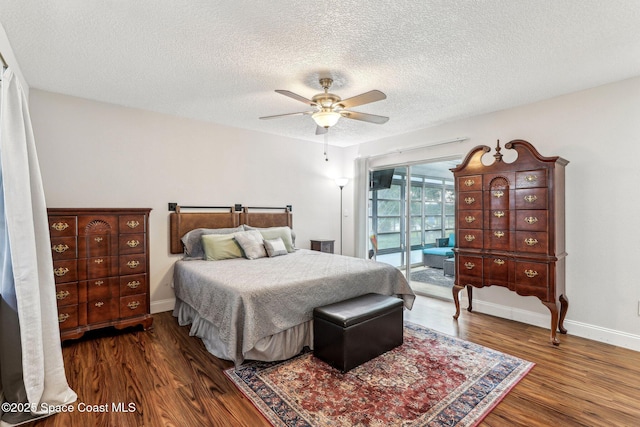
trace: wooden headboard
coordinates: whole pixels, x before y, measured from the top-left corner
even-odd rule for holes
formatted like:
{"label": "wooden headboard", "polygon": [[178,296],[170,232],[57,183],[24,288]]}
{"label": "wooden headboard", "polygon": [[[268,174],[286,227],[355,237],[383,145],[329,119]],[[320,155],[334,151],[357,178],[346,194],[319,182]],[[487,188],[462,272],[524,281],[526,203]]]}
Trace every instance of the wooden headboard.
{"label": "wooden headboard", "polygon": [[224,208],[222,211],[210,212],[182,212],[179,206],[175,206],[175,212],[170,214],[170,253],[175,254],[183,253],[184,249],[181,239],[181,237],[189,231],[199,228],[232,228],[245,224],[250,226],[262,228],[280,226],[287,226],[292,228],[292,214],[290,206],[279,208],[249,207],[242,207],[240,211],[235,207]]}

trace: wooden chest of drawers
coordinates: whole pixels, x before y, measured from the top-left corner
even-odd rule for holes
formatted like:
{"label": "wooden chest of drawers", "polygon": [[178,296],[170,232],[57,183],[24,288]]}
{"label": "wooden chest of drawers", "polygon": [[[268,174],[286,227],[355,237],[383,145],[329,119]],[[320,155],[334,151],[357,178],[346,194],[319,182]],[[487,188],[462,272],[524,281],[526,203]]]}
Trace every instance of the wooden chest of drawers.
{"label": "wooden chest of drawers", "polygon": [[551,311],[551,343],[559,344],[555,331],[566,333],[563,323],[568,307],[565,288],[564,169],[569,162],[559,157],[542,157],[528,141],[514,140],[505,145],[505,149],[514,149],[517,153],[517,159],[510,163],[503,162],[500,144],[496,147],[493,164],[483,164],[481,157],[492,150],[487,146],[479,146],[471,150],[462,163],[452,170],[455,179],[456,201],[456,254],[455,267],[456,271],[453,294],[456,311],[454,318],[458,318],[460,311],[458,293],[466,286],[469,299],[468,311],[472,311],[472,287],[503,286],[521,295],[537,297]]}
{"label": "wooden chest of drawers", "polygon": [[149,273],[148,224],[150,209],[71,209],[49,208],[48,212],[58,311],[58,319],[62,340],[78,338],[89,330],[111,326],[122,328],[140,324],[147,330],[153,322],[149,310],[150,302],[148,284]]}

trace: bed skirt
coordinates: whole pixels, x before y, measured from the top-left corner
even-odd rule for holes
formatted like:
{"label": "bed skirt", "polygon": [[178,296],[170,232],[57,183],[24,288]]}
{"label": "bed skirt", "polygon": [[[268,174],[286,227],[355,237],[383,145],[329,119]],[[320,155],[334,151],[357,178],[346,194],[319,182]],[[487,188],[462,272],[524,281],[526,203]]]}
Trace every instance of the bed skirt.
{"label": "bed skirt", "polygon": [[[313,321],[311,320],[270,336],[260,339],[255,346],[243,355],[244,360],[275,361],[286,360],[299,354],[305,346],[313,350]],[[190,335],[200,338],[209,352],[220,359],[230,360],[238,365],[237,361],[225,351],[226,345],[220,340],[217,327],[206,319],[202,318],[196,310],[184,301],[177,298],[173,312],[173,316],[177,318],[179,326],[183,326],[191,324]]]}

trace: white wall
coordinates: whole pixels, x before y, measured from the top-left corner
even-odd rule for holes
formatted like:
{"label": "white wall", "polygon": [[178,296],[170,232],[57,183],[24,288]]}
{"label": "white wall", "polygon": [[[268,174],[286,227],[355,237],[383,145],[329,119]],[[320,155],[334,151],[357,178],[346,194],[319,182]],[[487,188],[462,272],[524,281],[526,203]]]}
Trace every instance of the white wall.
{"label": "white wall", "polygon": [[[30,109],[48,207],[148,207],[153,209],[150,218],[150,281],[152,312],[172,309],[174,295],[169,285],[172,279],[172,265],[179,256],[168,254],[168,202],[176,202],[183,205],[215,205],[276,206],[293,205],[293,223],[298,247],[309,248],[309,239],[334,239],[339,243],[340,191],[333,180],[337,177],[351,174],[351,164],[344,162],[343,148],[331,147],[329,163],[324,160],[322,144],[296,140],[107,104],[32,89],[30,97]],[[351,207],[350,193],[345,192],[345,206]],[[345,254],[352,252],[352,245],[345,245]],[[344,234],[353,232],[347,223]]]}
{"label": "white wall", "polygon": [[[366,156],[384,153],[399,147],[410,147],[458,137],[469,137],[468,141],[402,153],[395,156],[394,161],[409,161],[465,155],[470,149],[478,145],[488,145],[494,148],[497,138],[504,144],[513,139],[523,139],[532,143],[543,156],[562,156],[570,162],[566,168],[566,201],[567,293],[570,303],[565,325],[570,333],[640,350],[640,321],[639,312],[640,288],[637,271],[640,261],[639,227],[640,211],[640,194],[637,187],[640,182],[640,77],[555,98],[529,105],[466,119],[396,137],[361,145],[359,155]],[[474,306],[475,310],[549,327],[549,311],[534,297],[522,298],[501,287],[474,290]]]}

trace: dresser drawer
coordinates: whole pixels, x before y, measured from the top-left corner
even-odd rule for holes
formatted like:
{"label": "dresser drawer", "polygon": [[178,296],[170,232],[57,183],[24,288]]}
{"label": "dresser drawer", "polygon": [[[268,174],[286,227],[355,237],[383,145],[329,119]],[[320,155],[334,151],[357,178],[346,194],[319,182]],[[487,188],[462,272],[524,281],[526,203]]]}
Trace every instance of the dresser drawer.
{"label": "dresser drawer", "polygon": [[78,305],[70,305],[58,307],[58,322],[60,330],[75,328],[78,326]]}
{"label": "dresser drawer", "polygon": [[516,230],[537,231],[548,231],[548,212],[545,210],[520,210],[516,212]]}
{"label": "dresser drawer", "polygon": [[70,236],[68,237],[52,237],[51,242],[52,256],[53,260],[72,259],[77,258],[77,241],[75,236]]}
{"label": "dresser drawer", "polygon": [[78,282],[74,282],[70,283],[56,285],[56,300],[58,306],[73,305],[78,305]]}
{"label": "dresser drawer", "polygon": [[74,282],[78,280],[77,262],[76,258],[72,260],[58,260],[53,262],[54,273],[55,283],[57,284],[61,283]]}
{"label": "dresser drawer", "polygon": [[86,300],[89,301],[103,300],[118,296],[117,282],[117,278],[98,278],[81,282],[81,285],[86,286]]}
{"label": "dresser drawer", "polygon": [[140,253],[144,253],[146,248],[145,247],[145,233],[137,234],[132,234],[120,235],[119,240],[119,253],[120,255]]}
{"label": "dresser drawer", "polygon": [[147,293],[148,290],[147,285],[146,274],[138,274],[140,275],[121,276],[119,282],[119,288],[120,296],[135,295],[133,294]]}
{"label": "dresser drawer", "polygon": [[82,259],[79,260],[79,276],[80,280],[103,278],[115,275],[117,274],[117,267],[118,257],[103,256],[101,257],[97,257]]}
{"label": "dresser drawer", "polygon": [[78,249],[79,257],[85,258],[86,257],[93,257],[108,256],[115,247],[112,241],[113,238],[111,233],[94,233],[78,237]]}
{"label": "dresser drawer", "polygon": [[133,215],[121,215],[119,219],[119,231],[121,234],[136,233],[142,233],[146,232],[145,215]]}
{"label": "dresser drawer", "polygon": [[459,197],[458,208],[461,210],[474,210],[482,209],[482,191],[472,191],[466,192],[459,192]]}
{"label": "dresser drawer", "polygon": [[460,248],[468,248],[481,249],[483,246],[483,230],[477,229],[459,229],[459,236],[458,243]]}
{"label": "dresser drawer", "polygon": [[458,255],[456,257],[457,271],[460,277],[463,277],[479,279],[481,283],[483,275],[483,261],[482,257]]}
{"label": "dresser drawer", "polygon": [[122,297],[120,299],[120,318],[124,318],[136,316],[145,314],[148,312],[147,307],[147,294],[140,294],[136,295]]}
{"label": "dresser drawer", "polygon": [[77,231],[77,224],[75,216],[50,216],[48,221],[49,223],[49,230],[51,238],[55,237],[75,236]]}
{"label": "dresser drawer", "polygon": [[521,189],[515,191],[515,206],[517,210],[540,209],[547,209],[548,195],[548,190],[545,188],[534,188],[530,189]]}
{"label": "dresser drawer", "polygon": [[146,272],[146,254],[133,254],[129,255],[123,255],[119,257],[119,274],[122,275],[140,274]]}
{"label": "dresser drawer", "polygon": [[508,210],[510,207],[510,198],[512,194],[508,189],[491,189],[485,193],[485,207],[492,210]]}
{"label": "dresser drawer", "polygon": [[516,231],[516,251],[520,252],[544,254],[547,253],[548,247],[548,234],[545,232],[538,232]]}
{"label": "dresser drawer", "polygon": [[118,298],[109,298],[107,299],[101,299],[88,302],[87,307],[87,320],[89,324],[94,323],[108,322],[118,318]]}
{"label": "dresser drawer", "polygon": [[498,209],[498,210],[485,211],[485,222],[484,229],[509,229],[510,219],[510,211],[505,209]]}
{"label": "dresser drawer", "polygon": [[484,230],[484,247],[487,249],[506,251],[512,250],[511,245],[511,232],[506,229],[500,230]]}
{"label": "dresser drawer", "polygon": [[466,210],[464,211],[458,211],[458,228],[471,229],[483,229],[483,221],[482,210]]}
{"label": "dresser drawer", "polygon": [[460,192],[467,191],[482,191],[482,175],[473,175],[471,176],[463,176],[457,178],[458,182],[458,188]]}
{"label": "dresser drawer", "polygon": [[95,234],[99,235],[108,234],[117,234],[118,226],[118,216],[112,215],[80,215],[78,218],[78,235],[83,236]]}
{"label": "dresser drawer", "polygon": [[513,282],[513,269],[514,265],[512,260],[507,259],[503,257],[488,257],[483,260],[484,283],[488,285],[495,285],[507,287]]}
{"label": "dresser drawer", "polygon": [[543,187],[547,187],[547,172],[544,168],[540,170],[522,171],[516,173],[516,188],[526,188]]}
{"label": "dresser drawer", "polygon": [[522,295],[536,296],[546,302],[549,298],[549,267],[546,263],[523,262],[516,262],[515,267],[515,275],[516,291]]}

